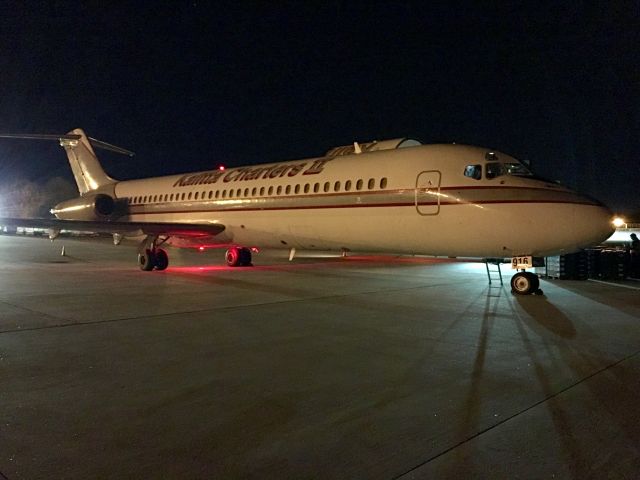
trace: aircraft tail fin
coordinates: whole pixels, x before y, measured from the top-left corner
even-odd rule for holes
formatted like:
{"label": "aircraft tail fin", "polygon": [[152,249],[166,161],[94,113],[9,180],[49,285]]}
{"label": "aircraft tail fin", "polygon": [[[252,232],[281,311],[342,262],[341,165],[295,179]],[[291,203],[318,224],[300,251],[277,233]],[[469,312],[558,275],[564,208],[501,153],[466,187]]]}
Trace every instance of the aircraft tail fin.
{"label": "aircraft tail fin", "polygon": [[105,173],[98,159],[88,138],[82,129],[75,129],[67,134],[73,136],[77,136],[80,138],[74,139],[64,137],[60,138],[60,144],[65,150],[81,196],[90,191],[96,190],[103,186],[115,183],[116,181]]}

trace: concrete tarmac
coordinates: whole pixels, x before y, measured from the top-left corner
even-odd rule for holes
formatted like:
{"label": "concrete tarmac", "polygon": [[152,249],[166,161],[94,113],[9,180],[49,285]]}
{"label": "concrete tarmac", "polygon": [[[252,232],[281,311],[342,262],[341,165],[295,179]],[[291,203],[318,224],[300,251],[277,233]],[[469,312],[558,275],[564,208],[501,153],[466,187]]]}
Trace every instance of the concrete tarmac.
{"label": "concrete tarmac", "polygon": [[223,267],[223,251],[194,252],[170,250],[172,264],[166,272],[139,272],[133,246],[74,240],[0,236],[0,479],[302,478],[431,479],[443,478],[536,479],[638,478],[640,463],[640,290],[590,282],[541,281],[545,296],[514,297],[509,290],[510,269],[505,268],[506,286],[488,286],[483,265],[448,259],[357,256],[346,257],[299,256],[290,264],[286,252],[255,254],[253,268]]}

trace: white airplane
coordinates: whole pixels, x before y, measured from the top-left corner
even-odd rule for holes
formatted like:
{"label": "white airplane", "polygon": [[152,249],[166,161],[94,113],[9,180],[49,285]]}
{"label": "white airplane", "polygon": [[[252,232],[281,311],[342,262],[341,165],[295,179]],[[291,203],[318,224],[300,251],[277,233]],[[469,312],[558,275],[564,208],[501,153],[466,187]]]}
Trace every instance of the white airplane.
{"label": "white airplane", "polygon": [[[66,151],[81,196],[58,204],[51,210],[56,219],[1,219],[0,223],[50,229],[52,240],[62,229],[112,233],[116,244],[124,237],[145,235],[139,249],[138,262],[141,270],[165,270],[170,262],[162,244],[184,247],[226,246],[226,263],[231,266],[251,265],[251,247],[290,248],[292,259],[296,248],[329,250],[511,259],[517,271],[510,282],[514,293],[527,294],[539,291],[538,276],[524,270],[532,265],[532,258],[572,252],[604,241],[614,230],[611,211],[598,202],[555,183],[538,179],[519,161],[503,153],[478,147],[451,144],[423,145],[412,139],[399,139],[333,148],[324,157],[126,181],[118,181],[106,175],[94,152],[93,146],[128,151],[88,138],[80,128],[59,136],[31,135],[27,138],[54,138]],[[1,135],[5,137],[26,137],[22,135]]]}

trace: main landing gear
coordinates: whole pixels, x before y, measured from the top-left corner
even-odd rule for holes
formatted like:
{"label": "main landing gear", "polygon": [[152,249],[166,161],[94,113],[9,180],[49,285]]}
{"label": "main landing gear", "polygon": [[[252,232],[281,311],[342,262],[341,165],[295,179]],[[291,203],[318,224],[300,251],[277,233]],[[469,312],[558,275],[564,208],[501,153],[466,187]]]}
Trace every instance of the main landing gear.
{"label": "main landing gear", "polygon": [[158,237],[152,236],[148,236],[141,244],[139,248],[138,259],[139,268],[144,271],[159,270],[165,270],[169,264],[169,260],[167,252],[163,249],[158,247],[168,240],[168,237],[161,239]]}
{"label": "main landing gear", "polygon": [[543,291],[539,287],[539,277],[533,273],[529,272],[523,270],[513,275],[511,282],[512,293],[520,295],[526,295],[533,294],[542,295]]}
{"label": "main landing gear", "polygon": [[[163,249],[159,247],[168,240],[169,237],[162,237],[148,235],[141,243],[138,250],[138,262],[140,269],[144,271],[161,270],[165,270],[169,264],[169,260],[167,252]],[[252,266],[252,253],[250,249],[245,247],[234,246],[229,248],[226,252],[225,259],[228,266],[236,267],[237,266]]]}
{"label": "main landing gear", "polygon": [[241,266],[251,266],[252,256],[251,249],[244,247],[231,247],[226,251],[225,258],[227,265],[232,267]]}

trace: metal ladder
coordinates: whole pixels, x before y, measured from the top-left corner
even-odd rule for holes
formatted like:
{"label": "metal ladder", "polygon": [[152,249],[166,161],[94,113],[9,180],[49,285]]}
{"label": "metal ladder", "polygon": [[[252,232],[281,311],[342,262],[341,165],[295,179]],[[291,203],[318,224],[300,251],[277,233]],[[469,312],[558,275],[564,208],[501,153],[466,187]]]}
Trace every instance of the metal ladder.
{"label": "metal ladder", "polygon": [[[501,264],[504,260],[500,258],[485,258],[484,261],[487,273],[488,280],[490,285],[492,284],[492,280],[499,280],[500,285],[503,285],[503,280],[501,270]],[[492,279],[492,272],[494,275],[497,271],[498,276],[496,279],[495,275]],[[496,267],[495,269],[490,269],[490,264]]]}

